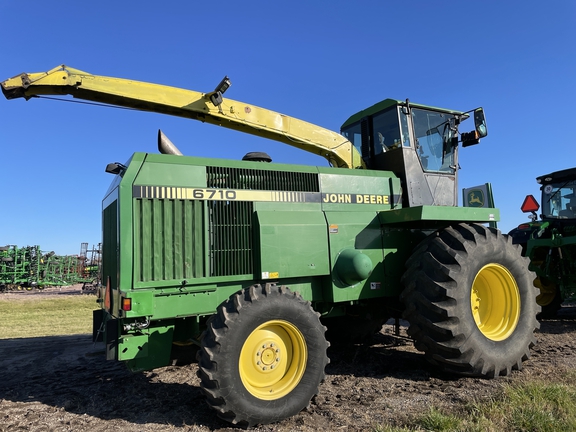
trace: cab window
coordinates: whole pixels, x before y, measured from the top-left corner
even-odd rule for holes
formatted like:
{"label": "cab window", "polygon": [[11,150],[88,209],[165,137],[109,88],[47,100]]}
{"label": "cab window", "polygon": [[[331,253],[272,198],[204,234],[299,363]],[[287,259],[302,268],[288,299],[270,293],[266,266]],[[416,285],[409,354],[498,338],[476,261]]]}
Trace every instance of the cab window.
{"label": "cab window", "polygon": [[358,123],[345,130],[342,130],[341,134],[353,144],[362,156],[362,143],[361,128],[360,123]]}
{"label": "cab window", "polygon": [[454,157],[455,147],[450,144],[454,134],[453,130],[454,116],[446,113],[442,113],[413,108],[412,111],[417,154],[425,171],[453,172],[455,168],[454,165]]}
{"label": "cab window", "polygon": [[374,147],[374,154],[379,154],[397,148],[401,145],[401,140],[400,131],[398,123],[398,115],[396,109],[392,110],[388,110],[378,114],[373,117],[373,131],[372,131]]}

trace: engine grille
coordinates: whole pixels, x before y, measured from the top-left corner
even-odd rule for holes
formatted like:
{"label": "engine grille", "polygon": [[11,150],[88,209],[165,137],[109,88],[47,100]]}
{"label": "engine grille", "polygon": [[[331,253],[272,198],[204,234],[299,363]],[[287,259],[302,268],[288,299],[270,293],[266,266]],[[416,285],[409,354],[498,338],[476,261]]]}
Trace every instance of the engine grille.
{"label": "engine grille", "polygon": [[[254,274],[253,241],[253,202],[185,199],[176,194],[136,196],[134,205],[135,271],[135,281],[142,282],[165,280],[181,280],[195,278],[245,275]],[[318,174],[308,173],[207,166],[206,171],[207,187],[213,189],[235,189],[295,192],[319,192]]]}

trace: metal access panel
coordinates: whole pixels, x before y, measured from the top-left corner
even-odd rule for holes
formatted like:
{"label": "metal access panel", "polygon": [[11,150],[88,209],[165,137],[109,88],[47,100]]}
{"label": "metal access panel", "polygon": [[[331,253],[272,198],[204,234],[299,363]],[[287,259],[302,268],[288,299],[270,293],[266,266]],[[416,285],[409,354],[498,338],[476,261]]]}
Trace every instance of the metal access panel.
{"label": "metal access panel", "polygon": [[299,212],[291,211],[259,211],[255,213],[257,229],[257,248],[259,256],[258,276],[264,279],[274,279],[294,277],[329,275],[330,269],[326,220],[322,212],[306,211]]}
{"label": "metal access panel", "polygon": [[[389,294],[386,288],[384,272],[382,231],[376,212],[327,212],[326,217],[329,223],[329,239],[331,259],[333,265],[331,289],[327,289],[324,293],[327,299],[334,302],[351,301],[361,299],[382,297]],[[372,272],[366,279],[358,280],[353,283],[344,283],[339,276],[341,269],[340,254],[346,250],[353,250],[368,257],[372,265]]]}

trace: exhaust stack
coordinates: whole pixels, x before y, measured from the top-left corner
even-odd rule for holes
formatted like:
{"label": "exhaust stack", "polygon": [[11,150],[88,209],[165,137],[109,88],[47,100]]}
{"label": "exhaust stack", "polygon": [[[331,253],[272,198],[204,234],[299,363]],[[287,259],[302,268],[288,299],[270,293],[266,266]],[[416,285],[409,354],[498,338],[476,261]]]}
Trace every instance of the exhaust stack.
{"label": "exhaust stack", "polygon": [[158,132],[158,149],[162,154],[183,155],[180,151],[170,140],[160,129]]}

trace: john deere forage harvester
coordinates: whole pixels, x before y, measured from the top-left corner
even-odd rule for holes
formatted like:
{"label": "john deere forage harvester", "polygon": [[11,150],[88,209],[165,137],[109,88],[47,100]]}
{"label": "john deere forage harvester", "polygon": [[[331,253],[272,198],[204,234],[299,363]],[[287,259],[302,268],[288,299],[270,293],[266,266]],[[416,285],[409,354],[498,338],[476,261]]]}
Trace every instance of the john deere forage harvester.
{"label": "john deere forage harvester", "polygon": [[[95,335],[105,341],[107,359],[124,361],[135,371],[168,365],[178,346],[198,344],[198,373],[208,404],[225,420],[242,425],[274,422],[300,412],[318,391],[328,359],[325,325],[333,337],[377,331],[385,319],[402,313],[410,323],[409,333],[429,361],[442,369],[468,375],[492,376],[507,375],[529,357],[537,321],[536,291],[526,258],[508,236],[483,224],[499,219],[498,209],[457,207],[458,148],[477,143],[488,133],[482,108],[464,112],[387,99],[348,118],[339,134],[301,120],[241,102],[222,98],[231,81],[225,78],[213,92],[204,93],[136,81],[94,75],[62,65],[45,73],[24,73],[1,83],[7,99],[69,94],[77,98],[189,118],[269,138],[324,156],[332,167],[319,167],[260,162],[271,159],[262,153],[255,161],[212,159],[185,156],[160,132],[161,154],[135,153],[126,164],[111,163],[106,170],[115,177],[103,201],[103,288],[100,293],[101,308],[94,313]],[[457,128],[472,114],[476,130],[460,135]]]}

